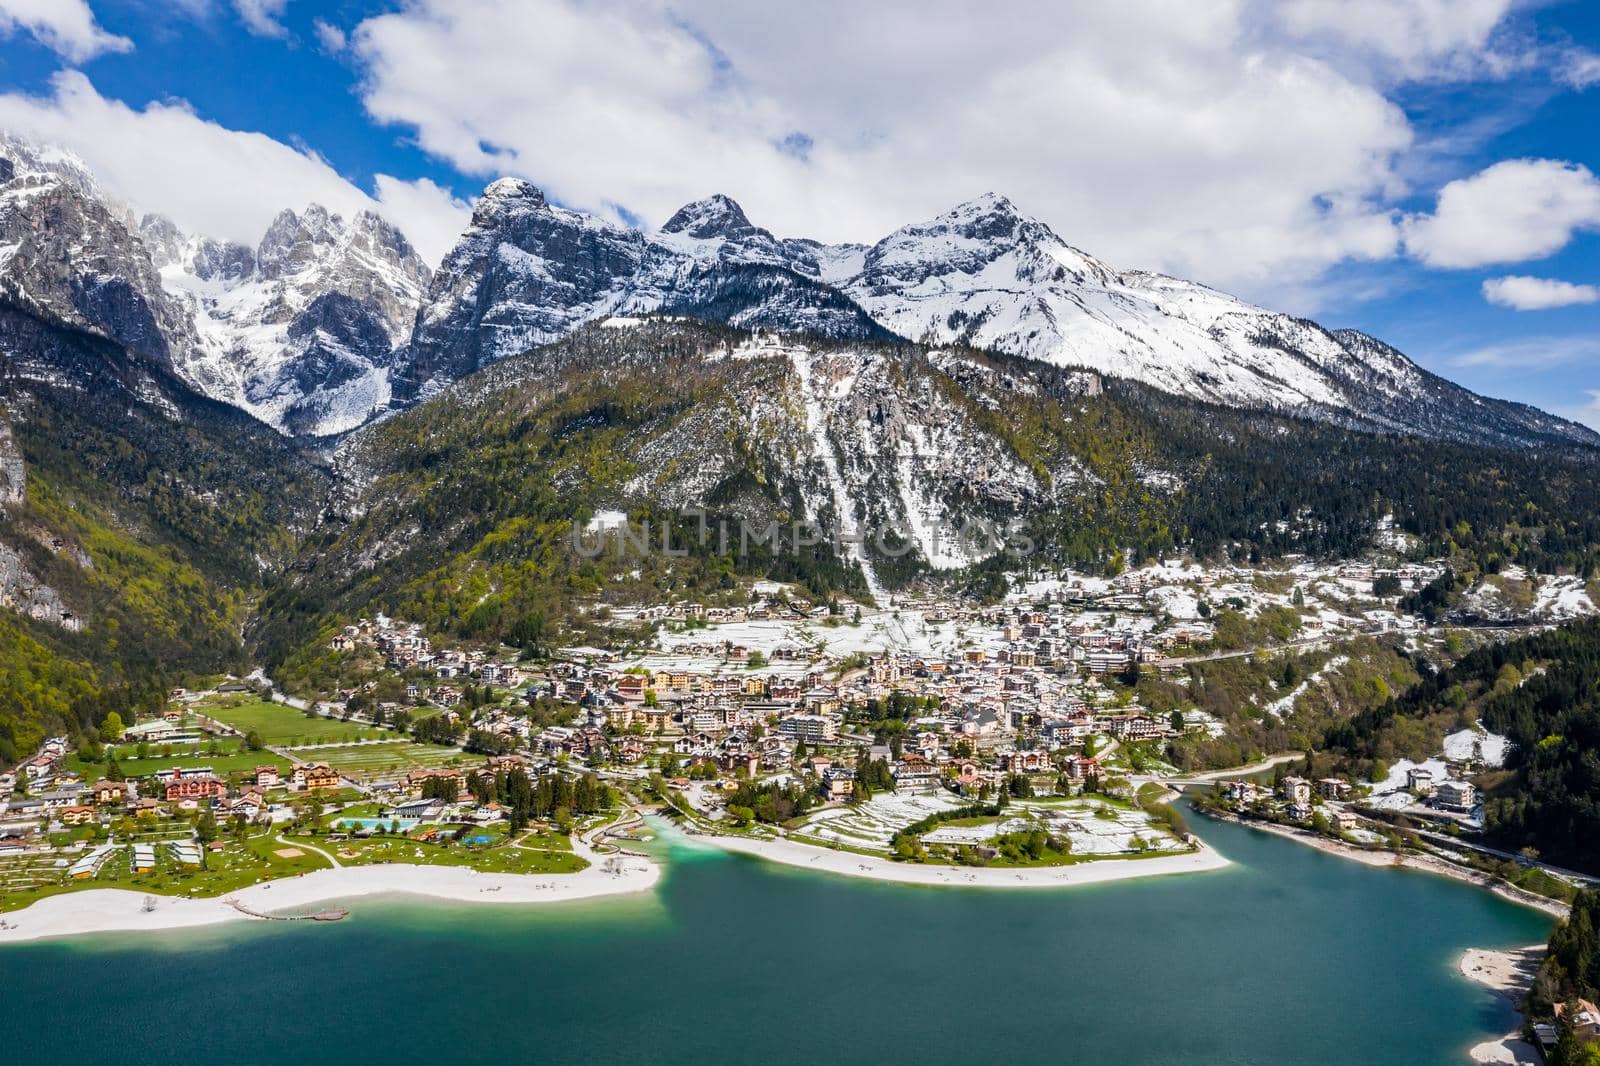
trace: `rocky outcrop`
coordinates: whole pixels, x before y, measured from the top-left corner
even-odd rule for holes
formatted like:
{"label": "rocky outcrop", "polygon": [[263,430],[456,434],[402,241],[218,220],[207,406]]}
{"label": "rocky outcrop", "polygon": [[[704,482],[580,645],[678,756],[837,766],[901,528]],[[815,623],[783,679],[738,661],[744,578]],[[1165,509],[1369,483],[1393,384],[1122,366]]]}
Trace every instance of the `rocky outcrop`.
{"label": "rocky outcrop", "polygon": [[88,329],[169,366],[195,345],[192,323],[181,304],[166,292],[141,239],[128,228],[123,217],[53,172],[18,173],[0,191],[0,291],[23,306],[65,324]]}
{"label": "rocky outcrop", "polygon": [[26,470],[22,454],[9,424],[0,420],[0,507],[20,504],[26,499]]}
{"label": "rocky outcrop", "polygon": [[611,312],[623,299],[652,252],[641,233],[550,205],[540,190],[525,181],[503,178],[486,188],[475,208],[469,228],[440,265],[419,314],[406,361],[397,371],[394,394],[404,402],[426,395],[492,361],[562,337],[582,323]]}
{"label": "rocky outcrop", "polygon": [[82,621],[64,602],[56,590],[42,583],[28,570],[20,553],[4,543],[0,543],[0,608],[14,611],[29,618],[73,630],[81,629]]}

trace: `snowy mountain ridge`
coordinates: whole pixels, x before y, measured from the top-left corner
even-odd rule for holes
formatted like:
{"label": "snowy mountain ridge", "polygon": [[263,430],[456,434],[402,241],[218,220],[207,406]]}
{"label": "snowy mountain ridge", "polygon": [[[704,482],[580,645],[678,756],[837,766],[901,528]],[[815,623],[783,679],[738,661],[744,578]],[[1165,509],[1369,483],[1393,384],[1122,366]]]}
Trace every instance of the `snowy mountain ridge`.
{"label": "snowy mountain ridge", "polygon": [[433,272],[397,228],[368,211],[347,220],[315,204],[279,213],[255,248],[188,234],[160,215],[139,219],[104,195],[80,160],[6,138],[0,149],[0,291],[75,325],[90,327],[166,363],[204,394],[242,408],[288,435],[311,438],[341,435],[392,410],[418,403],[485,365],[567,336],[583,324],[615,315],[672,313],[754,328],[855,340],[905,339],[932,346],[966,346],[1137,381],[1188,399],[1292,414],[1358,428],[1510,446],[1550,443],[1600,444],[1599,433],[1522,405],[1480,397],[1430,373],[1375,338],[1260,308],[1197,283],[1137,270],[1120,271],[1070,244],[1002,196],[988,193],[924,222],[903,226],[871,246],[780,238],[752,222],[733,199],[719,194],[684,206],[653,234],[550,203],[530,182],[502,177],[483,190],[466,231]]}

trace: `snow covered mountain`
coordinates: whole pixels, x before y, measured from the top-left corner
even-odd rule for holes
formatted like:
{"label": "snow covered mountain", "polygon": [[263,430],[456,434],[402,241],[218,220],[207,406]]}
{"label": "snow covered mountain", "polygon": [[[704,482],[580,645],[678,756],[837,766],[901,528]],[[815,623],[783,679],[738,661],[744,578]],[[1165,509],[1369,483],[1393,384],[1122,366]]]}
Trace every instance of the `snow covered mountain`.
{"label": "snow covered mountain", "polygon": [[665,312],[840,339],[899,337],[933,345],[969,346],[1135,380],[1183,397],[1230,406],[1290,413],[1361,428],[1515,446],[1552,440],[1600,443],[1600,434],[1524,406],[1480,397],[1430,373],[1387,345],[1354,331],[1330,331],[1308,321],[1257,307],[1199,284],[1141,271],[1119,271],[1072,246],[1000,195],[985,195],[924,223],[903,227],[870,247],[779,238],[752,223],[735,201],[720,195],[686,205],[652,236],[551,205],[528,183],[505,178],[487,189],[468,231],[447,259],[425,301],[411,351],[397,361],[395,396],[401,403],[427,396],[481,366],[565,335],[581,324],[611,315]]}
{"label": "snow covered mountain", "polygon": [[369,211],[347,221],[314,203],[299,213],[286,209],[277,216],[255,249],[181,235],[168,219],[148,215],[139,226],[167,290],[183,298],[195,323],[198,342],[175,361],[179,372],[207,394],[241,406],[263,420],[293,435],[320,436],[345,432],[366,421],[390,402],[389,370],[396,350],[408,345],[415,314],[432,273],[397,229]]}
{"label": "snow covered mountain", "polygon": [[582,324],[612,315],[668,312],[717,320],[740,326],[811,332],[840,339],[890,336],[846,296],[817,279],[816,261],[750,224],[737,204],[723,196],[684,207],[654,236],[550,204],[537,187],[509,177],[490,184],[478,202],[469,228],[441,265],[423,302],[410,350],[396,368],[394,393],[402,403],[424,398],[482,366],[566,336]]}
{"label": "snow covered mountain", "polygon": [[389,405],[389,368],[396,350],[406,346],[430,271],[396,227],[366,211],[347,221],[317,205],[280,212],[256,248],[185,234],[169,219],[149,214],[140,221],[100,189],[82,162],[63,152],[0,139],[0,293],[54,321],[96,332],[166,367],[199,391],[243,409],[292,436],[322,436],[349,431]]}
{"label": "snow covered mountain", "polygon": [[1197,283],[1141,271],[1120,272],[1064,241],[1040,221],[1024,216],[1007,198],[989,193],[927,222],[903,227],[868,248],[832,248],[820,257],[822,279],[849,295],[879,322],[899,335],[928,344],[963,344],[1139,381],[1178,395],[1229,406],[1297,413],[1344,424],[1455,439],[1514,444],[1549,438],[1600,442],[1592,431],[1524,406],[1479,397],[1421,368],[1398,351],[1356,331],[1329,331],[1313,322],[1262,309]]}
{"label": "snow covered mountain", "polygon": [[1552,442],[1600,444],[1600,434],[1525,406],[1481,397],[1438,377],[1372,337],[1256,307],[1197,283],[1141,271],[1120,271],[1071,245],[1000,195],[988,194],[865,246],[777,238],[720,194],[686,205],[653,235],[555,205],[528,182],[505,177],[487,186],[461,239],[432,273],[395,226],[366,211],[347,221],[317,205],[280,213],[255,248],[185,234],[161,216],[134,217],[101,192],[86,168],[64,153],[5,140],[0,149],[0,290],[72,324],[90,327],[162,362],[207,395],[234,404],[293,437],[331,437],[422,400],[486,365],[565,337],[583,324],[613,316],[664,313],[839,340],[905,339],[932,346],[970,347],[1137,381],[1192,400],[1307,417],[1351,427],[1513,447]]}

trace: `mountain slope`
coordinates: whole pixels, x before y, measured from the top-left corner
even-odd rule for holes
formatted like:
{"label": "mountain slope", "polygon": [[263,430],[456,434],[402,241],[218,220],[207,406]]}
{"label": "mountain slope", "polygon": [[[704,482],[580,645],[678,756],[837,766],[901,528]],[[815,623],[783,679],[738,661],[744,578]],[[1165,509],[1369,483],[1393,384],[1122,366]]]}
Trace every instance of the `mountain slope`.
{"label": "mountain slope", "polygon": [[[457,635],[509,637],[537,621],[545,634],[600,626],[595,604],[649,601],[664,595],[720,596],[740,573],[803,581],[820,597],[841,590],[880,598],[917,581],[946,580],[986,594],[1004,586],[1005,572],[1057,566],[1112,567],[1179,550],[1240,561],[1283,555],[1348,556],[1369,550],[1389,523],[1419,538],[1422,551],[1583,570],[1600,562],[1600,493],[1591,452],[1499,448],[1354,430],[1310,419],[1232,409],[1013,356],[883,341],[782,337],[669,317],[608,319],[546,346],[493,363],[413,408],[347,437],[336,458],[349,492],[264,607],[260,638],[270,658],[287,657],[306,635],[375,608]],[[600,515],[627,514],[650,545],[610,543],[596,556]]]}
{"label": "mountain slope", "polygon": [[74,324],[51,320],[14,300],[0,300],[0,607],[0,711],[0,764],[28,751],[43,735],[92,727],[109,711],[159,705],[167,685],[195,671],[237,669],[246,662],[240,635],[252,596],[287,558],[326,490],[326,477],[277,434],[241,411],[193,392],[165,363]]}
{"label": "mountain slope", "polygon": [[396,350],[409,345],[412,324],[432,273],[397,229],[368,211],[347,221],[314,203],[301,212],[281,211],[255,249],[182,236],[167,220],[148,216],[140,226],[160,268],[164,286],[184,300],[199,337],[177,362],[181,374],[207,394],[233,403],[294,436],[319,436],[343,433],[361,424],[390,403],[390,371]]}
{"label": "mountain slope", "polygon": [[1521,444],[1562,441],[1600,443],[1600,434],[1514,403],[1483,399],[1420,368],[1401,353],[1355,331],[1330,332],[1311,322],[1257,308],[1196,283],[1137,271],[1121,273],[1065,243],[1044,224],[1021,214],[1009,200],[991,193],[925,223],[904,227],[869,248],[828,257],[822,277],[854,298],[875,319],[898,334],[934,344],[960,343],[1135,380],[1178,395],[1237,407],[1299,413],[1343,424],[1485,443]]}
{"label": "mountain slope", "polygon": [[836,340],[909,338],[931,345],[979,348],[1138,382],[1179,396],[1244,409],[1293,414],[1355,428],[1493,445],[1600,444],[1600,433],[1527,407],[1481,397],[1439,378],[1372,337],[1262,309],[1195,283],[1135,270],[1121,271],[1072,246],[1003,197],[991,193],[865,246],[780,238],[753,223],[735,201],[720,195],[686,205],[653,235],[554,205],[525,180],[501,179],[486,188],[462,237],[433,274],[394,227],[368,212],[347,221],[318,206],[280,213],[255,249],[183,234],[167,219],[149,215],[137,225],[70,156],[7,140],[0,144],[0,288],[44,312],[92,329],[173,366],[188,382],[296,437],[332,437],[435,394],[466,374],[607,317],[665,312]]}

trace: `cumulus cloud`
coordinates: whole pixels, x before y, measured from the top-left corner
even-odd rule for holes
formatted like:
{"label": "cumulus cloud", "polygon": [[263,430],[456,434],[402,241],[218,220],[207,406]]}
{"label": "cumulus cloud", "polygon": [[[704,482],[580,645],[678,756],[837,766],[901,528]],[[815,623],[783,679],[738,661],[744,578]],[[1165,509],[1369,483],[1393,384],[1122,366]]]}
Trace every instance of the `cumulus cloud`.
{"label": "cumulus cloud", "polygon": [[82,63],[104,52],[130,52],[134,45],[129,39],[106,32],[98,24],[86,0],[0,0],[0,36],[9,36],[20,29],[29,33],[47,47],[72,63]]}
{"label": "cumulus cloud", "polygon": [[416,0],[399,11],[365,20],[350,35],[364,69],[363,100],[374,118],[407,128],[425,150],[476,176],[517,173],[573,206],[659,223],[685,201],[719,190],[740,199],[753,219],[781,233],[865,241],[990,189],[999,190],[1077,243],[1119,263],[1174,270],[1249,288],[1313,277],[1338,260],[1388,257],[1396,250],[1398,231],[1385,199],[1401,191],[1394,160],[1413,140],[1405,115],[1378,90],[1279,40],[1261,41],[1247,0],[1195,4],[1153,0],[1069,5],[1033,0],[1003,19],[968,3],[752,5],[734,0],[686,0],[673,4],[536,0],[512,6],[485,0]]}
{"label": "cumulus cloud", "polygon": [[254,35],[279,38],[287,37],[288,31],[280,20],[289,0],[233,0],[235,10],[246,28]]}
{"label": "cumulus cloud", "polygon": [[1485,280],[1482,284],[1483,295],[1489,302],[1521,311],[1547,309],[1600,302],[1600,286],[1573,283],[1562,280],[1512,275]]}
{"label": "cumulus cloud", "polygon": [[102,96],[82,73],[69,71],[54,75],[50,96],[36,97],[16,93],[0,94],[0,127],[37,142],[60,145],[80,155],[104,188],[138,210],[166,214],[189,232],[255,245],[278,210],[316,202],[346,215],[365,209],[375,210],[405,231],[424,258],[437,264],[467,220],[467,208],[429,181],[407,182],[380,174],[370,195],[339,175],[324,159],[259,133],[234,130],[201,118],[183,103],[152,103],[140,111]]}
{"label": "cumulus cloud", "polygon": [[1470,177],[1450,182],[1440,191],[1433,214],[1413,216],[1405,221],[1405,244],[1410,253],[1432,267],[1459,268],[1541,259],[1563,248],[1578,231],[1600,228],[1600,181],[1583,165],[1548,159],[1523,159],[1502,161]]}
{"label": "cumulus cloud", "polygon": [[1288,0],[1274,8],[1279,22],[1289,33],[1302,38],[1328,38],[1391,60],[1408,76],[1417,76],[1434,71],[1433,63],[1444,56],[1475,60],[1489,53],[1491,36],[1510,12],[1513,0]]}

